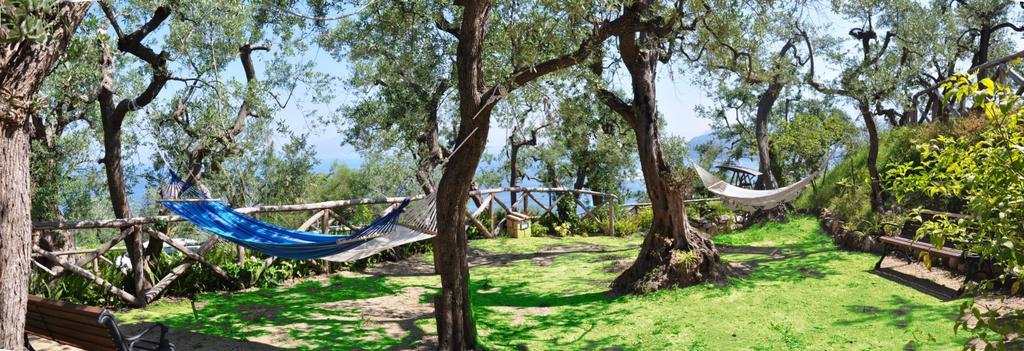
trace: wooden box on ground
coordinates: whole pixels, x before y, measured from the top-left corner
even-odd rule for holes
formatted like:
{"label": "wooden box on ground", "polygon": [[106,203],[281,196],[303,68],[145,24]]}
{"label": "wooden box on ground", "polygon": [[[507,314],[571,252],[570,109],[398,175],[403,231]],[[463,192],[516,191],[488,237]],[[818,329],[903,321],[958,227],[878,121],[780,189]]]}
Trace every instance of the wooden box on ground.
{"label": "wooden box on ground", "polygon": [[531,236],[531,217],[527,214],[516,212],[511,212],[506,217],[506,228],[510,237],[515,238],[525,238]]}

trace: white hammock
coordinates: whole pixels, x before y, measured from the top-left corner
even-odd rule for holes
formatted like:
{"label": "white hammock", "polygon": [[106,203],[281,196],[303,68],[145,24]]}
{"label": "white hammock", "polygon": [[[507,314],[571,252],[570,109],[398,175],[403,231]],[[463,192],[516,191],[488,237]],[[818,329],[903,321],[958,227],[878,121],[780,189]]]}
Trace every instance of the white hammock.
{"label": "white hammock", "polygon": [[791,201],[795,200],[806,186],[810,185],[811,181],[822,171],[823,167],[817,171],[797,182],[781,188],[770,190],[753,190],[738,187],[720,179],[694,162],[691,162],[706,189],[720,197],[724,203],[740,210],[749,211],[774,208]]}

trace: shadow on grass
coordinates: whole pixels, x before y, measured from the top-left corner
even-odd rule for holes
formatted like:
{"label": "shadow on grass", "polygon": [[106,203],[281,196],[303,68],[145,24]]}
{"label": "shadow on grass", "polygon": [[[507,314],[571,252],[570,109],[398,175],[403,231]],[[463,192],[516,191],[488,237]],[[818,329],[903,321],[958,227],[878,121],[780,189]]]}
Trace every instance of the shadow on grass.
{"label": "shadow on grass", "polygon": [[550,251],[543,251],[528,253],[491,253],[484,250],[469,247],[469,262],[471,267],[486,266],[507,266],[518,261],[544,259],[548,259],[575,254],[611,254],[635,251],[639,247],[632,247],[617,249],[607,249],[595,248],[598,245],[594,245],[595,247],[571,248],[566,250]]}
{"label": "shadow on grass", "polygon": [[[209,297],[198,303],[197,318],[190,314],[181,314],[160,320],[174,328],[181,328],[199,333],[216,335],[236,339],[243,339],[274,334],[272,330],[287,332],[287,336],[298,342],[294,349],[305,350],[336,349],[364,349],[383,350],[400,347],[416,340],[399,340],[387,336],[382,328],[367,327],[367,321],[361,318],[358,310],[337,310],[322,308],[319,304],[372,298],[398,294],[405,287],[388,283],[385,279],[377,277],[361,277],[357,278],[334,276],[326,284],[315,281],[302,282],[290,288],[268,289]],[[408,321],[401,321],[400,326],[412,334],[424,334],[414,323],[416,317]]]}
{"label": "shadow on grass", "polygon": [[[616,299],[608,292],[595,292],[574,294],[538,293],[529,291],[527,282],[521,282],[493,287],[491,281],[486,279],[472,282],[474,312],[479,326],[486,331],[485,343],[490,345],[523,349],[530,343],[539,343],[554,349],[564,348],[575,349],[593,349],[613,347],[618,338],[611,336],[596,338],[587,337],[598,325],[617,325],[621,320],[624,313],[610,309]],[[533,331],[537,330],[562,330],[554,337],[540,339]]]}
{"label": "shadow on grass", "polygon": [[[787,283],[796,283],[809,279],[822,279],[838,273],[828,265],[843,258],[843,254],[833,248],[825,247],[815,243],[809,243],[774,247],[725,246],[722,251],[728,253],[763,255],[768,256],[732,262],[732,268],[725,271],[739,273],[723,277],[714,289],[711,289],[704,295],[709,298],[727,296],[737,291],[746,291],[756,289],[764,284]],[[730,264],[725,256],[726,264]]]}
{"label": "shadow on grass", "polygon": [[[930,338],[939,333],[953,333],[953,324],[959,317],[958,313],[948,306],[940,305],[930,305],[917,303],[893,294],[887,301],[874,305],[848,305],[844,307],[854,318],[839,319],[832,323],[838,326],[860,326],[877,323],[883,323],[890,327],[901,329],[914,329],[919,321],[932,321],[945,319],[949,320],[949,328],[944,330],[920,330]],[[915,345],[928,340],[916,340],[921,336],[908,334],[907,349],[915,349]],[[967,334],[961,334],[963,344],[967,341]]]}
{"label": "shadow on grass", "polygon": [[894,270],[889,268],[870,269],[870,273],[896,283],[913,289],[944,302],[953,300],[959,297],[957,290],[947,287],[933,281],[923,278],[917,277]]}

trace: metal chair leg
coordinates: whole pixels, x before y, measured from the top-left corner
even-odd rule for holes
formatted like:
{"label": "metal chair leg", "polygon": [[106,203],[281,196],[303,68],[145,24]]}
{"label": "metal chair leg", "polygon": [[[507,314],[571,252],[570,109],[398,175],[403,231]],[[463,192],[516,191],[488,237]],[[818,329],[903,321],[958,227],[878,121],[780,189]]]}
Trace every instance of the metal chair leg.
{"label": "metal chair leg", "polygon": [[28,333],[25,333],[24,335],[24,339],[25,349],[29,351],[36,351],[32,345],[31,345],[29,340]]}
{"label": "metal chair leg", "polygon": [[889,251],[887,250],[883,250],[883,253],[880,258],[875,265],[874,269],[877,270],[881,269],[881,267],[882,263],[889,253]]}

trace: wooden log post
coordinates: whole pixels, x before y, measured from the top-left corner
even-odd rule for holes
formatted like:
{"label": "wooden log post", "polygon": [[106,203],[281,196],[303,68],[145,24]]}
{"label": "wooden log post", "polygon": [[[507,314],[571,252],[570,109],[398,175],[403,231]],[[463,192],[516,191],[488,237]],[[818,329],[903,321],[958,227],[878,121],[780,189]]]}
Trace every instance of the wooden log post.
{"label": "wooden log post", "polygon": [[304,231],[306,231],[320,220],[320,218],[324,215],[324,211],[317,211],[314,215],[307,219],[297,230]]}
{"label": "wooden log post", "polygon": [[164,233],[150,228],[143,228],[146,232],[156,237],[160,240],[166,243],[180,252],[188,258],[199,262],[213,271],[223,281],[233,288],[239,288],[240,286],[237,281],[229,276],[228,273],[218,266],[212,263],[203,257],[193,252],[183,245],[174,241],[171,237]]}
{"label": "wooden log post", "polygon": [[479,208],[477,213],[473,213],[466,210],[466,216],[467,220],[475,227],[479,230],[488,238],[492,238],[494,237],[485,225],[475,218],[480,213],[483,208]]}
{"label": "wooden log post", "polygon": [[556,206],[557,201],[553,201],[556,199],[560,197],[563,193],[553,192],[549,192],[547,197],[548,203],[548,208],[553,209],[551,210],[555,209],[555,204]]}
{"label": "wooden log post", "polygon": [[588,217],[592,218],[605,233],[609,232],[604,223],[595,215],[576,197],[574,197],[574,201],[579,207],[583,209],[584,214],[580,218],[581,220]]}
{"label": "wooden log post", "polygon": [[[324,234],[329,234],[330,232],[329,226],[330,214],[331,209],[325,209],[319,212],[323,214],[320,217],[320,232]],[[330,262],[322,259],[318,259],[321,267],[321,271],[330,274],[331,272],[331,267]]]}
{"label": "wooden log post", "polygon": [[[145,296],[148,302],[154,301],[175,280],[186,272],[197,261],[187,257],[182,263],[177,266],[150,289],[146,292]],[[214,235],[205,241],[195,253],[195,255],[202,256],[215,246],[219,238],[218,236]]]}
{"label": "wooden log post", "polygon": [[500,196],[495,196],[492,204],[496,204],[500,207],[505,211],[505,216],[494,222],[494,226],[498,232],[499,231],[505,230],[504,225],[506,218],[510,213],[514,212],[510,206],[501,201]]}
{"label": "wooden log post", "polygon": [[[239,267],[243,266],[245,262],[246,258],[246,251],[244,247],[236,244],[235,246],[236,250],[236,256],[237,260],[236,262]],[[260,219],[257,213],[253,217],[259,220]]]}
{"label": "wooden log post", "polygon": [[[122,228],[118,236],[108,241],[87,255],[79,259],[74,265],[77,266],[84,266],[92,261],[94,261],[108,251],[118,243],[122,241],[131,231],[132,228]],[[54,267],[53,270],[56,274],[49,280],[48,285],[53,287],[62,274],[64,269],[63,265],[60,267]]]}
{"label": "wooden log post", "polygon": [[119,288],[99,277],[84,269],[78,265],[73,264],[49,252],[44,250],[36,245],[33,245],[33,252],[59,264],[65,270],[81,276],[87,279],[120,297],[130,304],[135,305],[136,303],[136,297]]}
{"label": "wooden log post", "polygon": [[267,269],[275,262],[276,262],[277,257],[275,256],[269,256],[264,260],[263,265],[262,267],[253,280],[254,283],[263,277],[264,274]]}
{"label": "wooden log post", "polygon": [[345,227],[347,230],[352,231],[358,231],[359,229],[358,227],[350,223],[345,220],[340,216],[333,216],[332,218],[338,223]]}
{"label": "wooden log post", "polygon": [[42,264],[38,261],[33,259],[34,260],[31,260],[33,265],[51,276],[55,274],[55,272],[54,272]]}
{"label": "wooden log post", "polygon": [[496,230],[495,223],[494,207],[495,195],[491,194],[489,198],[487,209],[488,213],[491,232],[496,236],[498,235]]}
{"label": "wooden log post", "polygon": [[616,236],[615,226],[616,198],[615,196],[607,196],[605,201],[605,205],[608,209],[608,217],[609,223],[608,227],[610,236]]}
{"label": "wooden log post", "polygon": [[[526,193],[530,196],[528,197],[533,200],[540,207],[544,210],[546,214],[550,215],[552,213],[552,209],[548,207],[545,206],[539,199],[535,197],[533,193]],[[547,193],[548,195],[549,200],[550,198],[552,193]]]}

